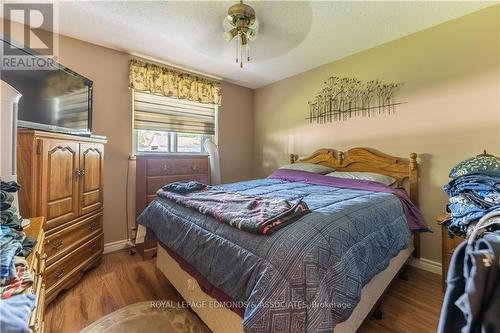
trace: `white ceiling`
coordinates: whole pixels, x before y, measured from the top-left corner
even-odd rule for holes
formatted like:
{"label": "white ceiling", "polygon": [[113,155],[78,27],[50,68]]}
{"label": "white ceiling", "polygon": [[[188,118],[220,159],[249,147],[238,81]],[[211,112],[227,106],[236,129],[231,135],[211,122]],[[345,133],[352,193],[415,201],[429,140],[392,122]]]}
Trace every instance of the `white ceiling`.
{"label": "white ceiling", "polygon": [[141,54],[160,60],[216,76],[222,79],[252,88],[257,88],[358,52],[467,14],[495,4],[491,2],[390,2],[336,2],[252,1],[244,2],[253,6],[261,25],[260,33],[257,41],[251,44],[251,55],[254,59],[241,70],[235,62],[235,45],[226,43],[222,37],[222,21],[229,6],[236,2],[212,1],[196,2],[148,1],[79,2],[59,2],[59,32],[64,35],[135,54]]}

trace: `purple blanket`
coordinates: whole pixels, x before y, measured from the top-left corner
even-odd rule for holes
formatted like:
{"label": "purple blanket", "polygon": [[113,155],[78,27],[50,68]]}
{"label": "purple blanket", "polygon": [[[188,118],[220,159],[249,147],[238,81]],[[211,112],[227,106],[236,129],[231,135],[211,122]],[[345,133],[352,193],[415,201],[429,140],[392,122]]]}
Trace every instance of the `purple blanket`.
{"label": "purple blanket", "polygon": [[317,185],[323,185],[335,187],[376,192],[389,193],[394,195],[401,201],[410,231],[430,232],[430,230],[426,224],[422,215],[418,208],[411,202],[405,190],[401,188],[391,188],[381,183],[372,181],[347,179],[321,175],[310,172],[286,169],[278,169],[269,176],[270,179],[279,179],[291,182],[300,182]]}

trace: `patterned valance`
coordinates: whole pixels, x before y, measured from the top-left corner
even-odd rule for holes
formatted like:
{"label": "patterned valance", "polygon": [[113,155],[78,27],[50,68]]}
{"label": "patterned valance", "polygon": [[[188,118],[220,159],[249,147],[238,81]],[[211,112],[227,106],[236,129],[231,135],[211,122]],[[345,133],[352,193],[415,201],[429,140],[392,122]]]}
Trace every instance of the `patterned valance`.
{"label": "patterned valance", "polygon": [[219,82],[214,81],[154,64],[144,62],[139,60],[133,59],[130,64],[129,85],[135,90],[172,97],[208,104],[214,104],[221,105],[222,97],[222,90]]}

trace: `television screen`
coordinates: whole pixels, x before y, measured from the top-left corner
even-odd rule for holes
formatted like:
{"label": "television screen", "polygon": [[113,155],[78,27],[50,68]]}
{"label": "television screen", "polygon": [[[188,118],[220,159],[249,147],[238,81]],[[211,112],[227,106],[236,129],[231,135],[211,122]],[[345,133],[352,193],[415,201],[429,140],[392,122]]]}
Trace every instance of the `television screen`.
{"label": "television screen", "polygon": [[1,71],[1,79],[6,82],[22,94],[18,107],[18,125],[24,127],[80,134],[90,133],[91,129],[92,89],[92,81],[60,65],[55,70],[39,70],[35,69],[25,70],[10,69]]}

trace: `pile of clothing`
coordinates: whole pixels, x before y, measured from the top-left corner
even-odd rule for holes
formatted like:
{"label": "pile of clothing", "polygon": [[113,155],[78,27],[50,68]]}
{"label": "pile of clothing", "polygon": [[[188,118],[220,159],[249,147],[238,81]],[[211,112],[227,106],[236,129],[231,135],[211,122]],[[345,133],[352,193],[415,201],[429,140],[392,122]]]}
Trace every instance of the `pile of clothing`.
{"label": "pile of clothing", "polygon": [[449,267],[447,279],[447,287],[443,303],[438,329],[438,333],[467,332],[500,332],[500,211],[493,211],[482,217],[477,224],[467,240],[458,245],[453,254]]}
{"label": "pile of clothing", "polygon": [[[20,332],[29,331],[28,324],[28,320],[35,305],[35,296],[24,293],[33,283],[33,278],[29,270],[26,258],[31,252],[35,244],[36,240],[30,237],[27,237],[23,231],[22,220],[19,216],[16,209],[13,205],[15,193],[19,190],[19,185],[15,182],[5,182],[1,181],[0,190],[0,215],[1,219],[0,234],[0,311],[1,315],[0,322],[0,331],[5,332],[13,331]],[[21,308],[29,310],[20,312]]]}
{"label": "pile of clothing", "polygon": [[451,216],[451,218],[447,223],[448,228],[452,234],[467,237],[474,229],[474,227],[480,219],[488,213],[500,210],[500,158],[485,152],[475,157],[461,162],[450,171],[450,178],[454,178],[448,184],[444,186],[444,191],[450,196],[448,208]]}

